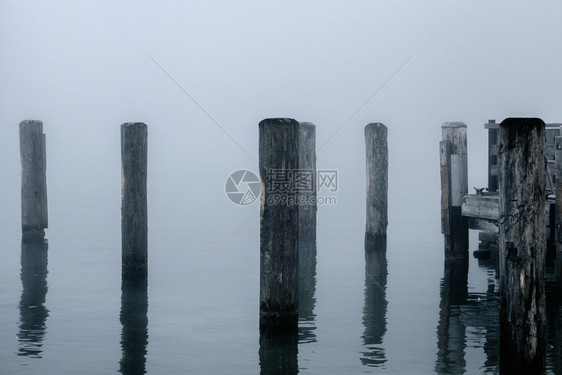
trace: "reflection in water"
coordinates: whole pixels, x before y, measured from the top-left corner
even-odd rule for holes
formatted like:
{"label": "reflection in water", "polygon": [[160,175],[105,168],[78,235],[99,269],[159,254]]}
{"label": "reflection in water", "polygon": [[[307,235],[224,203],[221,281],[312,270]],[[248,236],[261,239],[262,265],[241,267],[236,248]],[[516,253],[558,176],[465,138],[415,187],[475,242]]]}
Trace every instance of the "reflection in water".
{"label": "reflection in water", "polygon": [[293,375],[298,373],[298,331],[293,327],[260,327],[259,353],[260,371],[260,375]]}
{"label": "reflection in water", "polygon": [[307,343],[316,342],[316,336],[314,332],[316,330],[314,308],[315,308],[316,270],[316,258],[317,254],[316,241],[316,229],[312,229],[304,231],[300,227],[299,240],[299,327],[298,331],[299,335],[299,343]]}
{"label": "reflection in water", "polygon": [[19,346],[18,355],[36,358],[41,358],[42,347],[46,329],[46,320],[49,314],[49,310],[45,306],[46,295],[48,290],[47,281],[48,244],[46,240],[42,239],[37,239],[33,241],[22,241],[21,250],[21,279],[23,288],[19,307],[20,311],[20,323],[18,336]]}
{"label": "reflection in water", "polygon": [[437,330],[438,338],[438,351],[435,371],[440,374],[464,373],[466,366],[465,356],[466,340],[466,327],[461,318],[461,306],[466,304],[468,295],[467,281],[468,277],[468,263],[463,260],[456,262],[445,260],[445,266],[444,275],[441,285],[441,297],[439,319]]}
{"label": "reflection in water", "polygon": [[438,350],[435,371],[440,374],[449,374],[466,373],[466,362],[465,355],[467,347],[482,347],[486,355],[483,372],[490,373],[497,373],[499,368],[499,296],[497,286],[496,260],[488,261],[479,261],[480,268],[486,269],[488,285],[486,293],[468,293],[468,264],[464,261],[457,262],[445,260],[444,275],[441,285],[441,296],[439,320],[437,329],[438,341]]}
{"label": "reflection in water", "polygon": [[121,339],[122,353],[122,358],[120,362],[120,373],[127,375],[146,374],[146,358],[148,338],[148,321],[147,314],[148,304],[147,281],[146,272],[140,275],[124,277],[122,279],[122,288],[121,311],[120,318],[122,325],[122,335]]}
{"label": "reflection in water", "polygon": [[365,296],[363,316],[364,333],[362,337],[364,345],[367,350],[361,359],[363,365],[375,367],[383,366],[387,360],[382,345],[384,336],[386,332],[386,321],[387,305],[386,292],[388,269],[387,271],[386,242],[380,242],[366,241],[365,246],[365,257],[366,261],[365,274]]}

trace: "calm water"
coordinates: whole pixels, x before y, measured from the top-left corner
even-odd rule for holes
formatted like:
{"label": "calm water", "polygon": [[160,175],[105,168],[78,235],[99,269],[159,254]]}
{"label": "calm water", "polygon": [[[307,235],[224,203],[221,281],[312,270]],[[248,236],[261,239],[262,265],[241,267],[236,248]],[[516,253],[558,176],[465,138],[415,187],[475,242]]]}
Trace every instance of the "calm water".
{"label": "calm water", "polygon": [[[181,206],[165,211],[157,201],[150,204],[149,254],[149,285],[120,284],[120,257],[119,196],[94,196],[80,205],[54,206],[51,201],[51,226],[47,234],[48,244],[21,245],[19,220],[3,225],[2,261],[0,265],[0,369],[2,374],[105,374],[109,373],[148,374],[196,373],[201,374],[250,374],[265,373],[335,374],[348,373],[415,374],[498,373],[498,281],[494,263],[471,259],[469,270],[447,270],[444,266],[437,200],[428,205],[433,216],[404,209],[391,210],[387,254],[364,254],[364,209],[360,200],[340,201],[336,207],[319,207],[317,243],[308,243],[301,259],[301,316],[298,332],[260,336],[258,328],[259,246],[258,207]],[[548,317],[548,365],[550,373],[561,374],[562,322],[558,268],[550,266]],[[471,233],[471,251],[477,247],[476,233]]]}

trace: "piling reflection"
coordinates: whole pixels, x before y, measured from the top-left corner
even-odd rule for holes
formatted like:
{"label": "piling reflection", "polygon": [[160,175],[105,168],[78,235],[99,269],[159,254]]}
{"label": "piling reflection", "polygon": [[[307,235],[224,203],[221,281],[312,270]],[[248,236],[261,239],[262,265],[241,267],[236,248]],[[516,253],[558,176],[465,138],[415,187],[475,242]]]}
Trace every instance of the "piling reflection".
{"label": "piling reflection", "polygon": [[22,241],[21,250],[21,270],[22,292],[19,306],[20,314],[20,323],[18,336],[19,346],[18,355],[36,358],[41,358],[42,347],[46,332],[46,322],[49,312],[45,305],[47,290],[48,290],[47,283],[48,244],[47,240],[41,238],[30,241]]}
{"label": "piling reflection", "polygon": [[483,348],[486,357],[483,367],[483,372],[490,373],[498,373],[499,367],[499,301],[497,271],[497,260],[478,260],[479,268],[486,270],[487,280],[487,288],[485,292],[477,292],[469,293],[468,282],[468,261],[453,261],[445,260],[444,275],[441,285],[441,296],[439,320],[437,329],[438,341],[438,349],[435,370],[438,374],[466,373],[466,347],[477,348]]}
{"label": "piling reflection", "polygon": [[466,304],[468,295],[468,263],[463,260],[457,261],[453,261],[445,260],[444,275],[441,284],[441,299],[439,309],[439,318],[437,330],[438,340],[438,350],[435,371],[440,374],[461,373],[465,373],[466,363],[465,357],[466,339],[466,327],[461,318],[461,306]]}
{"label": "piling reflection", "polygon": [[146,374],[146,358],[148,338],[148,322],[147,313],[148,305],[147,278],[145,272],[140,275],[122,277],[122,287],[121,310],[120,318],[122,326],[121,347],[122,345],[122,358],[120,362],[120,373],[126,375]]}
{"label": "piling reflection", "polygon": [[299,236],[299,326],[298,330],[299,340],[299,344],[316,342],[315,329],[316,331],[314,310],[316,301],[315,299],[316,281],[316,258],[317,254],[316,239],[316,232],[315,228],[306,230],[301,229]]}
{"label": "piling reflection", "polygon": [[365,240],[365,257],[366,261],[365,274],[365,297],[363,315],[363,322],[364,328],[363,337],[363,344],[366,350],[363,354],[361,361],[363,365],[374,367],[383,367],[387,360],[384,349],[382,345],[387,323],[386,317],[387,311],[387,305],[386,292],[388,271],[386,253],[386,237],[383,241],[377,241]]}
{"label": "piling reflection", "polygon": [[260,327],[259,351],[260,371],[260,375],[294,375],[298,373],[298,330],[294,327],[284,327],[275,326],[271,327]]}

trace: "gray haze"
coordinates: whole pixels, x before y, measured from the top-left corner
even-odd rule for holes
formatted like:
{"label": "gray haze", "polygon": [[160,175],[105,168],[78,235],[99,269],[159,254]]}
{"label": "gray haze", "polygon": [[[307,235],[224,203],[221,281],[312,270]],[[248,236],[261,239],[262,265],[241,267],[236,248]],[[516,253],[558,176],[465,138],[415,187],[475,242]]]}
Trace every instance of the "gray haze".
{"label": "gray haze", "polygon": [[[347,205],[362,207],[365,187],[363,127],[370,122],[382,122],[389,127],[390,171],[390,223],[407,220],[392,212],[393,201],[410,199],[412,207],[429,208],[438,231],[439,203],[438,145],[441,122],[462,121],[469,125],[469,186],[486,186],[485,159],[486,134],[482,126],[490,117],[499,120],[509,116],[538,116],[549,122],[562,122],[562,75],[561,2],[458,1],[306,1],[180,1],[158,2],[136,1],[58,1],[42,2],[1,0],[0,5],[0,121],[2,132],[0,139],[0,230],[16,231],[19,225],[19,173],[18,124],[22,119],[42,119],[47,137],[48,180],[51,231],[69,224],[88,225],[89,217],[113,215],[118,224],[120,197],[120,167],[119,124],[139,120],[149,125],[149,206],[152,221],[165,218],[168,212],[197,214],[196,206],[212,205],[237,218],[257,211],[256,205],[245,208],[233,206],[223,194],[227,174],[241,167],[257,171],[257,124],[263,118],[284,116],[317,124],[318,168],[338,169],[340,173],[339,209]],[[215,123],[219,124],[251,157],[247,156]],[[330,214],[324,206],[319,214]],[[204,108],[206,114],[185,92]]]}

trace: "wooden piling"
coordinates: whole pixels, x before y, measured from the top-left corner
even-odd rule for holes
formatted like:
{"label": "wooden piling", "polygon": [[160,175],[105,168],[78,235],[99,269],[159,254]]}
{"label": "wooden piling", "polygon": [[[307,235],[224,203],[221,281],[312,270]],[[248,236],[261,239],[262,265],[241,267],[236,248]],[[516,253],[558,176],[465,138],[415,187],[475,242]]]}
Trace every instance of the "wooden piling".
{"label": "wooden piling", "polygon": [[498,141],[498,133],[499,125],[492,119],[485,124],[485,128],[488,129],[488,192],[498,192],[498,149],[497,145]]}
{"label": "wooden piling", "polygon": [[317,205],[316,202],[317,195],[316,184],[316,158],[315,125],[309,122],[300,122],[299,147],[299,170],[294,177],[299,196],[299,221],[301,236],[305,235],[308,236],[313,235],[315,240],[316,228]]}
{"label": "wooden piling", "polygon": [[122,185],[122,206],[121,210],[122,216],[122,273],[124,278],[140,273],[146,273],[148,264],[147,233],[147,126],[143,123],[126,123],[121,125]]}
{"label": "wooden piling", "polygon": [[261,184],[260,254],[260,326],[276,325],[293,326],[298,325],[298,308],[299,206],[296,201],[297,195],[292,186],[292,173],[299,169],[299,142],[300,126],[298,122],[292,119],[281,118],[279,119],[265,119],[259,123],[259,169]]}
{"label": "wooden piling", "polygon": [[[386,240],[388,220],[387,205],[388,207],[388,156],[387,133],[387,127],[380,123],[370,123],[365,128],[366,158],[366,223],[365,244],[369,243],[380,244],[376,248],[386,248]],[[373,248],[367,245],[366,248]]]}
{"label": "wooden piling", "polygon": [[545,214],[545,125],[542,120],[534,118],[509,118],[501,122],[499,132],[500,150],[499,154],[500,164],[499,187],[500,202],[499,237],[500,291],[500,374],[545,374],[545,267],[546,239]]}
{"label": "wooden piling", "polygon": [[460,122],[447,122],[442,125],[442,140],[440,144],[441,186],[442,196],[441,200],[442,210],[442,232],[444,235],[444,240],[445,256],[450,259],[468,259],[468,226],[467,219],[462,216],[461,209],[463,197],[468,191],[467,142],[467,128],[465,124]]}
{"label": "wooden piling", "polygon": [[44,229],[48,227],[47,191],[46,180],[46,140],[43,131],[43,122],[34,120],[26,120],[19,123],[20,141],[20,152],[22,173],[21,174],[21,206],[22,238],[25,240],[41,240],[45,234]]}
{"label": "wooden piling", "polygon": [[562,242],[562,237],[561,233],[562,229],[562,136],[555,136],[555,170],[556,174],[555,189],[555,238],[556,242]]}

